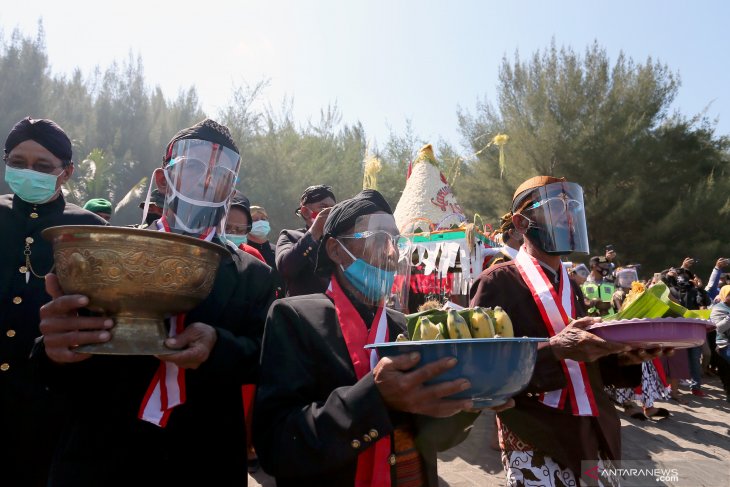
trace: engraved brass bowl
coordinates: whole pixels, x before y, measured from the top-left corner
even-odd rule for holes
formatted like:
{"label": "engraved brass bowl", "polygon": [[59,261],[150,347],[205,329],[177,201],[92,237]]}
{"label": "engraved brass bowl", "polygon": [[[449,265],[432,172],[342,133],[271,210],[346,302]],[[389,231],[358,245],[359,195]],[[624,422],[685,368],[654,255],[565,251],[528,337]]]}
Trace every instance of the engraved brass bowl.
{"label": "engraved brass bowl", "polygon": [[163,344],[167,336],[164,318],[190,311],[208,296],[212,288],[221,259],[227,253],[221,246],[190,237],[169,233],[121,227],[89,226],[56,226],[44,230],[41,236],[52,242],[56,273],[65,294],[82,294],[89,298],[88,308],[92,313],[112,317],[116,325],[111,330],[112,337],[108,342],[78,346],[76,350],[87,353],[125,355],[159,355],[173,352]]}

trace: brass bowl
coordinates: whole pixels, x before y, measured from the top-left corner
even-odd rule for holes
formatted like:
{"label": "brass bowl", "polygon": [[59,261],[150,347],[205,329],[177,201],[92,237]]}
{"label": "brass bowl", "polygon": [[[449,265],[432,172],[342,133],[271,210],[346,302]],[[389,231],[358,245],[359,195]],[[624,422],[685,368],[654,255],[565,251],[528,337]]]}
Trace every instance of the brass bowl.
{"label": "brass bowl", "polygon": [[108,342],[80,346],[75,349],[84,353],[130,355],[158,355],[172,353],[164,344],[167,334],[164,318],[192,310],[208,296],[212,288],[221,259],[227,252],[221,246],[190,237],[169,233],[131,228],[80,225],[53,227],[43,230],[42,237],[52,242],[55,264],[55,271],[65,294],[80,294],[89,297],[88,309],[93,313],[112,317],[116,325],[111,330],[112,337]]}

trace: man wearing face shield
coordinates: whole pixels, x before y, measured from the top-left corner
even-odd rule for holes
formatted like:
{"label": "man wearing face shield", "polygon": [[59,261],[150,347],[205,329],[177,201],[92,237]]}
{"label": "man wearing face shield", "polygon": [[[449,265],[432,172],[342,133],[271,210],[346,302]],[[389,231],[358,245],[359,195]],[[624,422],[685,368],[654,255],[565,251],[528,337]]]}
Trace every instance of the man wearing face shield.
{"label": "man wearing face shield", "polygon": [[285,283],[287,297],[315,293],[321,293],[326,290],[328,282],[327,278],[315,274],[315,270],[317,251],[323,232],[323,228],[331,207],[337,202],[331,187],[326,185],[315,185],[307,188],[301,196],[299,207],[295,210],[295,214],[303,219],[306,227],[295,230],[282,230],[276,245],[276,266],[278,271]]}
{"label": "man wearing face shield", "polygon": [[197,139],[199,135],[194,128],[183,130],[175,136],[168,146],[162,169],[158,169],[154,174],[156,185],[165,196],[163,215],[159,223],[175,233],[205,238],[209,235],[213,235],[215,227],[220,223],[225,213],[238,176],[240,161],[238,150],[225,128],[210,120],[214,124],[225,129],[225,133],[210,127],[203,127],[206,137],[215,140]]}
{"label": "man wearing face shield", "polygon": [[601,320],[585,316],[585,307],[580,289],[569,277],[560,257],[575,252],[588,253],[588,245],[582,190],[577,184],[549,176],[539,176],[525,181],[514,193],[512,208],[515,229],[524,236],[524,243],[514,260],[487,269],[477,278],[470,305],[488,307],[501,306],[511,318],[515,328],[515,336],[546,337],[550,341],[540,346],[533,376],[526,390],[515,397],[516,407],[498,413],[502,458],[509,485],[519,485],[530,479],[541,485],[552,485],[554,477],[568,484],[579,481],[581,471],[581,460],[609,462],[620,457],[620,423],[614,407],[604,391],[604,384],[632,387],[638,385],[641,374],[639,363],[661,353],[657,351],[629,352],[629,347],[619,343],[607,342],[584,329]]}
{"label": "man wearing face shield", "polygon": [[53,267],[52,244],[41,237],[41,232],[46,228],[62,225],[105,225],[105,221],[91,213],[65,201],[61,188],[73,175],[72,143],[61,127],[51,120],[28,118],[18,121],[8,135],[4,147],[4,178],[14,193],[0,196],[0,227],[2,231],[0,267],[0,392],[0,433],[6,440],[0,446],[0,486],[28,486],[45,485],[54,445],[58,434],[55,424],[63,417],[63,409],[58,397],[34,380],[29,355],[35,339],[39,334],[39,308],[51,299],[44,288],[44,277]]}
{"label": "man wearing face shield", "polygon": [[447,359],[420,368],[418,354],[378,360],[376,354],[364,348],[367,343],[394,341],[399,333],[405,333],[405,316],[383,306],[392,288],[398,256],[397,247],[398,230],[389,205],[377,191],[366,190],[334,206],[326,221],[317,260],[317,272],[329,276],[327,293],[287,298],[275,302],[268,316],[262,351],[261,372],[255,409],[254,436],[259,458],[265,471],[276,477],[277,486],[361,486],[422,485],[437,486],[436,452],[451,447],[466,437],[465,428],[473,422],[477,414],[459,412],[471,407],[471,401],[444,399],[449,395],[469,387],[465,380],[457,380],[434,386],[424,386],[424,382],[454,365]]}
{"label": "man wearing face shield", "polygon": [[175,135],[166,149],[162,168],[155,170],[154,179],[165,199],[162,217],[150,225],[149,231],[175,232],[210,241],[229,250],[222,260],[209,297],[190,312],[170,318],[170,330],[178,332],[164,343],[175,352],[157,357],[76,354],[73,346],[108,341],[112,321],[103,317],[78,316],[77,310],[88,302],[85,296],[63,295],[54,275],[46,279],[46,289],[55,298],[41,310],[41,331],[44,337],[32,354],[51,390],[63,390],[73,402],[56,452],[48,486],[54,486],[203,485],[246,485],[246,433],[240,386],[255,382],[265,315],[274,293],[269,266],[221,241],[220,226],[238,173],[239,153],[226,127],[208,119]]}

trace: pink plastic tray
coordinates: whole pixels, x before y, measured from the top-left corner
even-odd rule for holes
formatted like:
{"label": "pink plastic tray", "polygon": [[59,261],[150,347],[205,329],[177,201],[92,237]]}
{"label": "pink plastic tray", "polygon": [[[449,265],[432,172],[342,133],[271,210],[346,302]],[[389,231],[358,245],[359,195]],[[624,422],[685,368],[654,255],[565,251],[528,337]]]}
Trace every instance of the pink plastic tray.
{"label": "pink plastic tray", "polygon": [[639,318],[635,319],[610,321],[590,326],[587,330],[608,341],[622,342],[637,348],[689,348],[702,345],[705,340],[708,329],[712,329],[711,323],[705,320],[689,318]]}

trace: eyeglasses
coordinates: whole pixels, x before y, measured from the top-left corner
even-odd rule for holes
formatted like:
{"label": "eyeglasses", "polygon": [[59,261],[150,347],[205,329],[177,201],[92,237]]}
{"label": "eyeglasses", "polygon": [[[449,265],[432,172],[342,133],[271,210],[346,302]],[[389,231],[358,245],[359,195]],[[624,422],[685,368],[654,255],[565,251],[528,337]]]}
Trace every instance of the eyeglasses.
{"label": "eyeglasses", "polygon": [[393,234],[384,230],[372,231],[356,232],[350,235],[341,235],[336,238],[365,239],[367,239],[367,245],[381,246],[391,245],[395,248],[398,248],[401,235],[399,234]]}
{"label": "eyeglasses", "polygon": [[547,212],[554,214],[559,214],[567,212],[576,212],[582,209],[583,206],[581,202],[577,200],[569,198],[566,194],[562,193],[560,196],[548,198],[544,200],[537,201],[526,207],[524,211],[531,210],[542,207],[544,207]]}
{"label": "eyeglasses", "polygon": [[249,227],[247,226],[242,226],[226,225],[225,232],[229,235],[245,235],[249,232]]}
{"label": "eyeglasses", "polygon": [[34,171],[46,174],[53,174],[59,169],[63,170],[65,166],[57,166],[49,161],[37,161],[29,167],[28,163],[24,160],[20,159],[8,159],[6,155],[4,158],[7,165],[12,168],[21,170],[26,169],[30,169]]}

